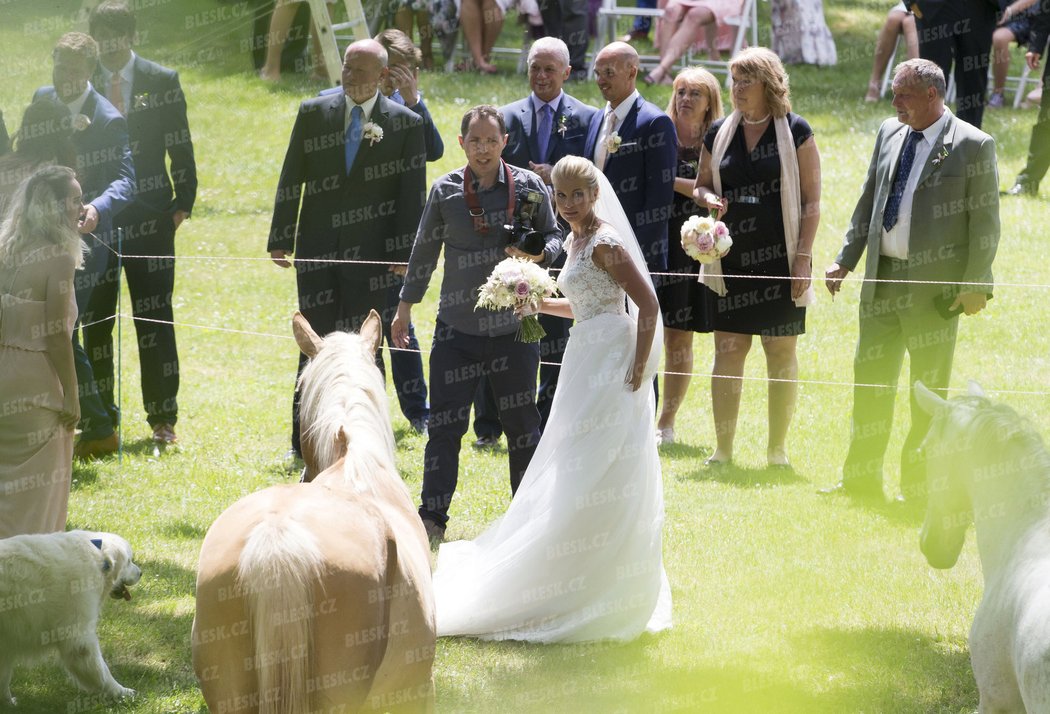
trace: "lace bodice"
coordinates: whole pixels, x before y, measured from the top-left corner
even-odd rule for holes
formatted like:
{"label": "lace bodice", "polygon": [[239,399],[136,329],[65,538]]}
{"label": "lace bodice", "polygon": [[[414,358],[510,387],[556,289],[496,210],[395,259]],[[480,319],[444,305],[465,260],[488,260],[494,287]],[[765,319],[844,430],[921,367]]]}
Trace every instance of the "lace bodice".
{"label": "lace bodice", "polygon": [[[576,253],[570,253],[557,281],[559,288],[570,302],[576,322],[581,322],[601,314],[624,314],[626,311],[624,291],[607,272],[595,265],[591,258],[594,246],[599,243],[607,245],[622,245],[621,238],[607,226],[602,226],[588,243]],[[571,245],[573,238],[571,233],[565,243]]]}

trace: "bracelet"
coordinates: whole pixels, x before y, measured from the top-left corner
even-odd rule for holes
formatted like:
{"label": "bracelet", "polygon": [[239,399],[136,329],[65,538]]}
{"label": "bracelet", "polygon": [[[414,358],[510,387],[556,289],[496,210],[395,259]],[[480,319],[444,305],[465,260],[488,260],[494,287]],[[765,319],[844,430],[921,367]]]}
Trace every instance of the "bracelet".
{"label": "bracelet", "polygon": [[808,253],[797,252],[796,255],[798,257],[808,257],[812,258],[812,254]]}

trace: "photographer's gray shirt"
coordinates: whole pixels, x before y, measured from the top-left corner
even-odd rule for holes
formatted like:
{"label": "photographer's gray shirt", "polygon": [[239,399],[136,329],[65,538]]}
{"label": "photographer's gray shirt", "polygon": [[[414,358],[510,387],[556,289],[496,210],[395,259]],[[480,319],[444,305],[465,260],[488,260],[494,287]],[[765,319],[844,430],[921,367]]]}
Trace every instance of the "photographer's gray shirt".
{"label": "photographer's gray shirt", "polygon": [[[496,183],[491,188],[477,191],[478,202],[484,211],[482,218],[488,230],[484,233],[477,232],[467,206],[464,189],[464,166],[436,180],[431,189],[413,246],[401,298],[404,302],[417,303],[423,300],[443,246],[444,250],[443,272],[437,319],[457,331],[476,336],[494,336],[512,334],[518,330],[520,321],[511,310],[493,311],[475,307],[479,291],[497,264],[507,257],[504,251],[509,237],[503,226],[512,222],[507,214],[508,198],[506,177],[502,166]],[[516,193],[515,214],[521,211],[527,191],[537,191],[542,199],[533,221],[533,229],[553,232],[546,240],[542,267],[548,267],[561,252],[562,238],[556,224],[547,189],[536,173],[511,166]]]}

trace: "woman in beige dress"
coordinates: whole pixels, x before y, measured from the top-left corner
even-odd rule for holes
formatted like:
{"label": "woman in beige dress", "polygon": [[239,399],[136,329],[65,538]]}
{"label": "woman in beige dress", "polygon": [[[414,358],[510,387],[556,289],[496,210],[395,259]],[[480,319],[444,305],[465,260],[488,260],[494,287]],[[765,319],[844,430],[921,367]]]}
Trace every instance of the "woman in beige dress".
{"label": "woman in beige dress", "polygon": [[77,228],[82,206],[82,192],[72,169],[51,165],[36,172],[21,184],[9,203],[0,226],[0,436],[0,538],[23,534],[61,531],[65,528],[72,467],[73,429],[80,418],[71,336],[76,314],[73,284],[75,269],[82,263],[83,247]]}

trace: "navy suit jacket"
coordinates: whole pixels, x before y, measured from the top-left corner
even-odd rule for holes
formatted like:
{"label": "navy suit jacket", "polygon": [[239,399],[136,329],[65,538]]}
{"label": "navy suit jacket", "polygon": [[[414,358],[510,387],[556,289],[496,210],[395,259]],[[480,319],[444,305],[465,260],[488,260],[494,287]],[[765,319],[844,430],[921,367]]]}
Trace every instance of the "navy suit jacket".
{"label": "navy suit jacket", "polygon": [[383,129],[383,138],[373,144],[363,139],[349,175],[345,168],[345,94],[340,92],[307,99],[300,106],[280,175],[267,251],[287,250],[302,258],[339,254],[342,258],[388,262],[408,262],[426,195],[426,157],[422,120],[411,110],[379,95],[369,120]]}
{"label": "navy suit jacket", "polygon": [[[423,122],[426,153],[426,160],[431,163],[438,160],[443,156],[444,148],[443,141],[423,100],[421,91],[419,101],[410,109],[418,115]],[[321,91],[318,96],[329,96],[344,93],[343,87],[333,87]],[[389,99],[394,102],[403,106],[407,106],[399,91],[395,90]]]}
{"label": "navy suit jacket", "polygon": [[584,156],[588,129],[594,116],[600,111],[563,92],[562,98],[553,118],[552,135],[548,143],[547,156],[541,158],[534,125],[535,118],[530,96],[500,108],[505,120],[508,137],[508,142],[502,153],[504,161],[517,167],[529,169],[529,162],[552,165],[565,156],[570,155]]}
{"label": "navy suit jacket", "polygon": [[[82,187],[84,204],[93,204],[101,218],[95,233],[100,239],[111,240],[111,231],[114,217],[134,199],[135,176],[129,144],[126,120],[109,101],[92,88],[80,112],[89,118],[91,124],[82,130],[73,132],[73,142],[77,152],[77,177]],[[34,94],[33,101],[45,96],[59,100],[52,86],[39,88]]]}
{"label": "navy suit jacket", "polygon": [[[677,158],[677,136],[672,120],[661,110],[639,96],[624,120],[616,130],[622,141],[618,150],[607,155],[604,172],[618,197],[628,219],[633,223],[636,236],[651,272],[663,272],[667,270],[668,237],[667,224],[672,212]],[[604,112],[598,112],[592,119],[586,140],[585,157],[594,160],[597,139],[604,119]]]}
{"label": "navy suit jacket", "polygon": [[[170,213],[179,210],[191,212],[195,201],[197,186],[196,166],[188,122],[185,98],[176,72],[144,59],[136,55],[134,62],[130,106],[126,107],[130,145],[136,178],[135,202],[152,211]],[[93,80],[96,86],[103,86],[100,69]],[[170,178],[166,161],[167,156],[171,161]]]}

